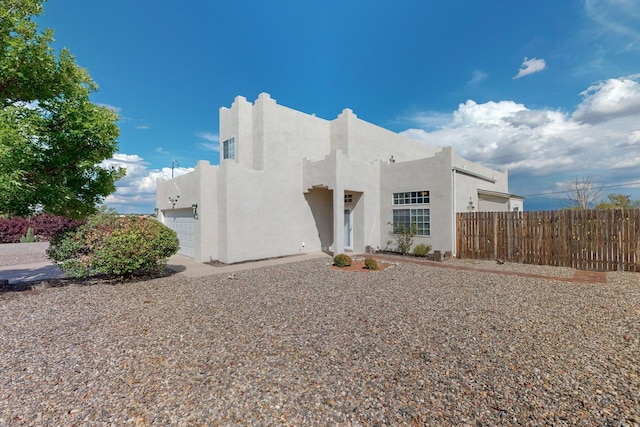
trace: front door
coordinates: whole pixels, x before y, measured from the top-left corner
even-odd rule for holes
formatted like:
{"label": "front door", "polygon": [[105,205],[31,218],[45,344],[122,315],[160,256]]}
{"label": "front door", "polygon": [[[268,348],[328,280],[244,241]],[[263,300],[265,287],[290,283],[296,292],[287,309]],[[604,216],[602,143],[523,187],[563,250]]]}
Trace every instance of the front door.
{"label": "front door", "polygon": [[345,249],[352,249],[352,239],[353,231],[351,217],[351,210],[345,208],[344,213],[344,245]]}

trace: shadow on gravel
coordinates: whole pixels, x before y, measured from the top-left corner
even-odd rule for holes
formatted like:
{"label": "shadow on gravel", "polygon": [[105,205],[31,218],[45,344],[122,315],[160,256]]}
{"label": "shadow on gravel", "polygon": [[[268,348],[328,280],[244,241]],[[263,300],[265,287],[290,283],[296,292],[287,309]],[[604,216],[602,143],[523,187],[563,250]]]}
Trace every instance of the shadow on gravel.
{"label": "shadow on gravel", "polygon": [[9,282],[20,281],[31,282],[44,280],[47,279],[56,279],[61,277],[65,274],[55,265],[47,265],[37,268],[21,268],[3,269],[0,272],[0,279],[4,279],[9,278]]}
{"label": "shadow on gravel", "polygon": [[170,270],[174,273],[178,273],[186,271],[186,266],[182,265],[174,264],[168,264],[166,268]]}
{"label": "shadow on gravel", "polygon": [[142,282],[158,278],[168,277],[178,273],[167,267],[162,273],[153,275],[138,275],[122,277],[112,277],[104,275],[99,275],[78,278],[72,277],[68,277],[37,280],[21,281],[5,284],[0,282],[0,295],[13,292],[36,291],[51,288],[73,286],[113,285]]}

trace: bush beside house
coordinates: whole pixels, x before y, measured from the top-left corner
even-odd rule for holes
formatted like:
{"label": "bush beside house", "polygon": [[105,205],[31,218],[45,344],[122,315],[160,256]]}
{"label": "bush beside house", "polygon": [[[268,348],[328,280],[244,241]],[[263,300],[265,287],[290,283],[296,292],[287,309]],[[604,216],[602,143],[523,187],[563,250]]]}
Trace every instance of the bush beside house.
{"label": "bush beside house", "polygon": [[53,239],[47,251],[47,255],[69,274],[78,277],[100,274],[111,276],[126,276],[156,274],[163,271],[166,266],[166,258],[178,252],[179,242],[176,233],[168,227],[153,219],[137,217],[120,217],[113,213],[103,212],[89,218],[86,223],[65,233],[60,234]]}

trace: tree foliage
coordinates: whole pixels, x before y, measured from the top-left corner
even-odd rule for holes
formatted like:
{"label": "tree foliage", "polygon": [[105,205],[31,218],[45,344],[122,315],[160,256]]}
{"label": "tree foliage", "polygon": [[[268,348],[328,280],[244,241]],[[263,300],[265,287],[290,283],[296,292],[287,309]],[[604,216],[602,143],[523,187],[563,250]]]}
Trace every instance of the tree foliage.
{"label": "tree foliage", "polygon": [[632,201],[630,195],[620,194],[616,194],[612,193],[607,195],[608,200],[604,200],[595,205],[595,209],[615,209],[636,208],[640,208],[640,201]]}
{"label": "tree foliage", "polygon": [[87,71],[76,64],[75,59],[67,49],[63,49],[57,54],[51,46],[53,39],[53,30],[40,31],[32,19],[42,12],[42,0],[2,0],[0,4],[0,212],[13,215],[29,215],[39,208],[53,214],[75,217],[82,217],[96,212],[96,205],[115,190],[115,182],[124,175],[123,169],[101,166],[102,161],[111,157],[117,151],[119,130],[116,123],[119,117],[112,109],[91,102],[90,95],[98,89]]}

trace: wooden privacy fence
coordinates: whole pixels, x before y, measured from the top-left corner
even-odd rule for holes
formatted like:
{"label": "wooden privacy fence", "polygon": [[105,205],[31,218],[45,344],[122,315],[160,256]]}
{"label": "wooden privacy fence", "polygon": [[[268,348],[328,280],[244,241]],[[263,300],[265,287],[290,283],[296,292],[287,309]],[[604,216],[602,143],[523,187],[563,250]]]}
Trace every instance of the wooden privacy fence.
{"label": "wooden privacy fence", "polygon": [[541,265],[564,266],[585,270],[608,271],[640,271],[640,209],[614,209],[610,210],[574,210],[519,212],[474,212],[457,214],[457,258],[488,259],[500,259],[505,261]]}

